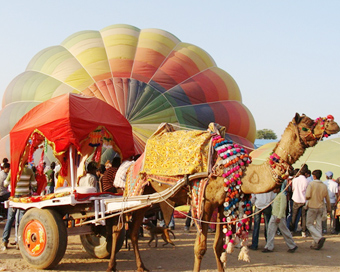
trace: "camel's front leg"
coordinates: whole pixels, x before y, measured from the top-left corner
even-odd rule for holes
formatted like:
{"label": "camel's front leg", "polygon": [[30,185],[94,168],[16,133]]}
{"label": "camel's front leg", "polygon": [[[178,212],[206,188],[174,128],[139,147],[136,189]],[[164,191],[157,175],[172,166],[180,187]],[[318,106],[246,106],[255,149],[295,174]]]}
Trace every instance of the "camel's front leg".
{"label": "camel's front leg", "polygon": [[[224,271],[223,264],[220,259],[221,255],[223,251],[223,237],[222,226],[223,225],[219,224],[217,225],[216,226],[216,230],[213,248],[214,248],[214,251],[217,264],[217,270],[221,272]],[[224,218],[223,211],[223,206],[220,206],[218,209],[218,213],[217,222],[222,222],[223,216]]]}
{"label": "camel's front leg", "polygon": [[208,224],[204,223],[202,223],[202,228],[201,232],[198,232],[196,237],[194,249],[195,256],[195,260],[194,267],[193,271],[196,272],[200,271],[201,262],[206,252],[207,248],[207,240]]}
{"label": "camel's front leg", "polygon": [[[114,221],[109,223],[109,220],[107,220],[107,227],[110,228],[108,236],[112,230],[112,240],[111,255],[107,270],[105,271],[109,272],[112,271],[116,271],[116,247],[119,235],[120,235],[121,231],[124,226],[123,222],[117,222],[117,220]],[[108,244],[110,239],[108,239],[107,238]]]}
{"label": "camel's front leg", "polygon": [[132,221],[131,226],[131,243],[133,247],[135,255],[136,263],[137,267],[137,271],[141,272],[145,271],[149,271],[150,270],[146,269],[141,259],[138,244],[139,229],[143,221],[144,216],[146,211],[149,208],[144,208],[134,212]]}
{"label": "camel's front leg", "polygon": [[[203,257],[205,255],[207,248],[207,239],[208,227],[208,223],[203,223],[202,221],[202,228],[201,232],[198,232],[196,237],[194,249],[195,256],[195,260],[194,267],[193,271],[196,272],[200,271],[200,268]],[[202,220],[205,221],[210,221],[211,216],[213,211],[213,207],[209,204],[205,203],[204,211]]]}

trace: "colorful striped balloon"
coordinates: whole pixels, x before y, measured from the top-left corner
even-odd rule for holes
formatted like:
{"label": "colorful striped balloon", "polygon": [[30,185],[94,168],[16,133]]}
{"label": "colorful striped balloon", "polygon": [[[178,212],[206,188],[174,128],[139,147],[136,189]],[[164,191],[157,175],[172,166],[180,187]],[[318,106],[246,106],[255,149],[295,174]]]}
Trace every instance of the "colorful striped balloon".
{"label": "colorful striped balloon", "polygon": [[[128,25],[117,24],[107,27],[99,31],[81,31],[70,36],[59,45],[46,48],[35,55],[28,65],[26,71],[16,77],[8,86],[3,97],[3,107],[0,113],[0,147],[4,146],[9,132],[18,120],[33,107],[46,100],[70,92],[96,97],[107,102],[123,114],[133,126],[136,152],[142,152],[147,139],[156,129],[161,122],[167,122],[190,128],[206,129],[211,121],[226,127],[226,131],[233,140],[249,146],[254,142],[256,131],[255,124],[252,114],[243,104],[238,86],[230,75],[218,67],[210,55],[197,46],[182,42],[171,33],[158,29],[141,29]],[[1,157],[8,156],[2,151]]]}

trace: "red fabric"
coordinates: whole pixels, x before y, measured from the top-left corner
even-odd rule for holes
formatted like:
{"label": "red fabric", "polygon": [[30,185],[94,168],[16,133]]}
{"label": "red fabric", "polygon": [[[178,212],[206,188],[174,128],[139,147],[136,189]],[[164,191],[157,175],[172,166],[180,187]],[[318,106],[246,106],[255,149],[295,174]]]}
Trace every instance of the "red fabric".
{"label": "red fabric", "polygon": [[63,177],[66,177],[68,172],[68,162],[66,156],[67,155],[63,156],[62,156],[60,161],[61,165],[61,169],[59,174]]}
{"label": "red fabric", "polygon": [[36,171],[35,178],[37,182],[37,190],[36,192],[39,196],[43,190],[44,192],[44,190],[47,185],[47,180],[45,174],[37,172]]}
{"label": "red fabric", "polygon": [[96,149],[94,157],[94,161],[98,163],[100,161],[102,150],[102,145],[100,145],[96,147]]}
{"label": "red fabric", "polygon": [[185,212],[179,212],[176,210],[174,210],[174,218],[180,218],[185,219],[187,214],[189,213]]}
{"label": "red fabric", "polygon": [[38,166],[36,167],[36,171],[35,176],[37,183],[37,194],[40,195],[40,194],[45,188],[47,184],[47,180],[45,175],[44,172],[44,149],[41,154],[41,157]]}
{"label": "red fabric", "polygon": [[124,160],[135,154],[134,145],[131,126],[127,119],[111,106],[105,102],[94,97],[87,97],[69,93],[51,99],[42,103],[35,107],[23,116],[17,123],[10,132],[11,158],[11,182],[12,188],[15,188],[17,175],[19,174],[19,163],[23,163],[21,159],[28,140],[33,131],[37,128],[47,139],[47,140],[54,143],[56,152],[66,152],[71,144],[75,147],[77,151],[80,151],[80,142],[88,137],[89,133],[93,131],[100,125],[104,126],[112,135],[114,141],[120,149]]}
{"label": "red fabric", "polygon": [[35,151],[38,147],[38,146],[44,139],[45,138],[41,135],[37,133],[34,133],[31,138],[31,142],[29,148],[28,158],[28,162],[33,162],[33,155]]}

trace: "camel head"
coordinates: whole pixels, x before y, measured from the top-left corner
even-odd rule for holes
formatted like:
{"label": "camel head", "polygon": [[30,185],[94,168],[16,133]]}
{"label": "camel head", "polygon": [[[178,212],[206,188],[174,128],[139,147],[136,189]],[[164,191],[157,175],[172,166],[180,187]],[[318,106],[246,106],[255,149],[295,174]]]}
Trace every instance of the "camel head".
{"label": "camel head", "polygon": [[318,140],[314,137],[314,133],[313,131],[315,127],[315,121],[309,117],[304,114],[301,115],[297,113],[296,114],[291,123],[295,126],[297,130],[297,134],[300,140],[300,142],[304,149],[312,146],[316,145],[317,141]]}
{"label": "camel head", "polygon": [[336,134],[339,130],[339,126],[334,120],[333,116],[329,115],[325,118],[318,118],[314,121],[309,117],[304,114],[300,115],[297,112],[295,116],[291,122],[296,126],[301,143],[304,148],[315,146],[319,140],[320,140],[324,137],[327,137],[332,134]]}
{"label": "camel head", "polygon": [[334,120],[334,117],[331,115],[326,116],[328,117],[322,118],[320,117],[315,120],[315,124],[314,131],[313,130],[314,135],[318,140],[324,138],[322,137],[327,137],[330,135],[338,133],[340,130],[339,126],[338,125]]}

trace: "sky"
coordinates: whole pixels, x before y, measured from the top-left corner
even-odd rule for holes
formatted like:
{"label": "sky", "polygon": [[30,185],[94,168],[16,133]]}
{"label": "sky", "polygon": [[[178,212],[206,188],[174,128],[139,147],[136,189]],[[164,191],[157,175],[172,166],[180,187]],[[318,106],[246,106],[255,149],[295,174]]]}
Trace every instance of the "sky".
{"label": "sky", "polygon": [[296,113],[304,113],[314,119],[332,114],[336,121],[340,121],[340,89],[340,0],[301,0],[297,1],[291,0],[280,1],[272,0],[232,0],[198,0],[194,1],[184,0],[160,1],[126,0],[116,1],[60,0],[56,1],[42,0],[16,0],[6,1],[2,0],[0,12],[0,98],[13,78],[25,71],[27,65],[36,53],[47,47],[59,44],[71,34],[84,30],[100,30],[110,25],[123,23],[132,25],[141,29],[148,28],[156,28],[163,29],[175,35],[182,41],[201,47],[211,55],[219,67],[229,73],[236,81],[241,91],[243,102],[251,112],[255,120],[257,129],[272,129],[280,139],[284,130]]}

